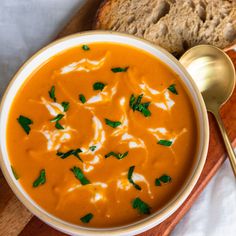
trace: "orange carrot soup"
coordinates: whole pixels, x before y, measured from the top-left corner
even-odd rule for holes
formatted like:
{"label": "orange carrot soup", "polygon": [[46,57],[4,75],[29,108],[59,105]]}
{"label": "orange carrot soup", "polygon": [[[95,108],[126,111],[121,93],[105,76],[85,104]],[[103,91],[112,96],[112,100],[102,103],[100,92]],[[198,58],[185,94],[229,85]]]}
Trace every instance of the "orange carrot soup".
{"label": "orange carrot soup", "polygon": [[124,225],[141,219],[159,210],[173,198],[187,180],[195,160],[198,136],[195,108],[180,78],[167,66],[152,55],[136,48],[120,44],[106,43],[92,43],[67,50],[53,57],[36,70],[27,80],[17,94],[11,107],[7,128],[7,146],[13,172],[24,189],[37,204],[50,213],[66,221],[79,225],[95,227],[110,227]]}

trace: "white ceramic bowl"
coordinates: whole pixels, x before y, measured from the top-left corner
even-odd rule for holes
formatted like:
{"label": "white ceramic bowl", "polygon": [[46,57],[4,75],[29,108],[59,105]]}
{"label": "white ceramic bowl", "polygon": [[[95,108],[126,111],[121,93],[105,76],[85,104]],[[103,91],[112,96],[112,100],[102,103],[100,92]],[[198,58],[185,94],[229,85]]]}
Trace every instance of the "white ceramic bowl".
{"label": "white ceramic bowl", "polygon": [[[6,91],[1,103],[0,124],[0,130],[1,140],[0,145],[1,153],[0,162],[2,171],[8,183],[18,198],[32,213],[51,226],[63,232],[73,235],[113,235],[132,235],[140,233],[149,229],[162,222],[180,207],[180,206],[188,196],[199,178],[205,162],[208,148],[209,138],[209,128],[206,108],[201,95],[191,77],[179,62],[173,56],[163,49],[144,40],[129,35],[112,32],[91,31],[73,35],[59,40],[52,43],[38,52],[23,65],[12,80]],[[109,42],[129,45],[143,50],[155,56],[169,66],[174,72],[178,74],[183,83],[187,89],[196,109],[196,116],[198,122],[199,136],[196,162],[187,181],[176,195],[169,203],[160,210],[156,212],[144,219],[131,224],[119,227],[109,228],[91,228],[83,227],[66,222],[48,213],[33,201],[14,177],[12,173],[6,146],[6,129],[8,118],[10,108],[15,96],[24,82],[25,82],[31,73],[43,63],[53,56],[63,51],[76,46],[84,44],[89,44],[96,42]]]}

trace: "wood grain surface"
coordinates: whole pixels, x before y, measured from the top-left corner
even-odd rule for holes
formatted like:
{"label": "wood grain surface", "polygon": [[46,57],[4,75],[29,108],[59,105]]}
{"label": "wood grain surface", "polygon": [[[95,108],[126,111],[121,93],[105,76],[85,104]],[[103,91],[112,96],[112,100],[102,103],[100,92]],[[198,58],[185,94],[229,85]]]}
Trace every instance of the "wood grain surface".
{"label": "wood grain surface", "polygon": [[[14,236],[18,235],[23,236],[61,236],[66,234],[61,233],[50,227],[31,214],[18,200],[13,193],[6,182],[1,172],[0,173],[0,236]],[[162,223],[155,227],[139,235],[140,236],[167,236],[169,234],[190,208],[196,199],[210,180],[213,177],[224,161],[226,157],[226,152],[220,134],[213,116],[209,113],[210,131],[210,142],[206,164],[205,165],[203,171],[197,184],[187,199],[177,211]],[[86,4],[79,10],[57,37],[58,38],[81,31],[91,29],[92,21],[98,6],[101,0],[88,0]],[[236,91],[234,91],[233,95],[227,103],[221,108],[221,116],[225,125],[228,134],[234,146],[236,145]],[[236,51],[232,50],[228,50],[227,52],[236,66]]]}

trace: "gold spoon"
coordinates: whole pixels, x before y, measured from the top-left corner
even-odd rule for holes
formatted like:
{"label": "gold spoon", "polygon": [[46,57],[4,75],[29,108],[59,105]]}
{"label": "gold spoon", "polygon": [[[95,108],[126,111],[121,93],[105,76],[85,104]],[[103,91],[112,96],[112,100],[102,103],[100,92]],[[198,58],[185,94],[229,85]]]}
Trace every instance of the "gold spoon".
{"label": "gold spoon", "polygon": [[180,61],[184,66],[192,77],[197,85],[202,95],[206,105],[207,110],[212,113],[215,117],[221,132],[226,148],[235,177],[236,177],[236,156],[230,141],[228,137],[219,113],[220,108],[229,98],[232,94],[235,86],[235,82],[236,78],[235,73],[234,66],[230,58],[221,50],[213,46],[205,45],[199,45],[188,50],[180,59]]}

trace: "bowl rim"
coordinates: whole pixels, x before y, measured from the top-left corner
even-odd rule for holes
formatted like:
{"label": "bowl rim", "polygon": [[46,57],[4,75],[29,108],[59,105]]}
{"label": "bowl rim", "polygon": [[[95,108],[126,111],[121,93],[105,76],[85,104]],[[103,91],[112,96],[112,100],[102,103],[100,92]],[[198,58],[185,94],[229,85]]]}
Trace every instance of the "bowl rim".
{"label": "bowl rim", "polygon": [[[144,39],[132,35],[111,31],[94,30],[90,31],[86,31],[70,35],[54,41],[46,46],[39,50],[23,63],[12,78],[5,91],[0,104],[0,133],[1,135],[2,114],[3,107],[10,89],[17,79],[21,72],[25,70],[29,63],[36,59],[41,54],[56,45],[65,41],[82,36],[94,36],[99,35],[120,36],[126,38],[126,37],[134,40],[142,42],[150,46],[166,56],[167,58],[177,66],[188,80],[197,97],[197,101],[193,99],[194,106],[198,101],[201,112],[202,119],[204,140],[202,143],[202,150],[195,164],[194,163],[195,170],[192,170],[185,187],[182,186],[181,191],[168,203],[166,208],[162,209],[159,214],[154,213],[147,217],[139,221],[119,227],[107,228],[95,228],[79,226],[60,219],[49,213],[42,208],[37,206],[37,203],[33,201],[31,202],[26,198],[19,188],[20,183],[17,184],[8,170],[4,160],[2,146],[0,148],[0,166],[4,176],[17,198],[35,215],[47,224],[65,233],[73,235],[126,235],[141,233],[161,223],[177,210],[191,193],[199,178],[205,163],[207,155],[209,143],[209,125],[206,107],[201,94],[194,81],[181,63],[177,59],[164,49]],[[186,85],[185,81],[181,78],[182,84],[183,82],[189,93],[189,89]],[[157,58],[167,65],[167,63],[161,59],[155,56]],[[133,45],[135,49],[140,47]],[[144,48],[140,49],[148,53]],[[121,44],[118,42],[114,41],[114,43]],[[125,41],[124,44],[129,45]],[[9,160],[8,154],[6,158]],[[32,198],[26,193],[30,199]],[[68,48],[66,49],[73,48],[73,46]],[[62,49],[59,53],[63,51]],[[21,83],[21,87],[23,83]],[[0,144],[2,144],[1,140]]]}

